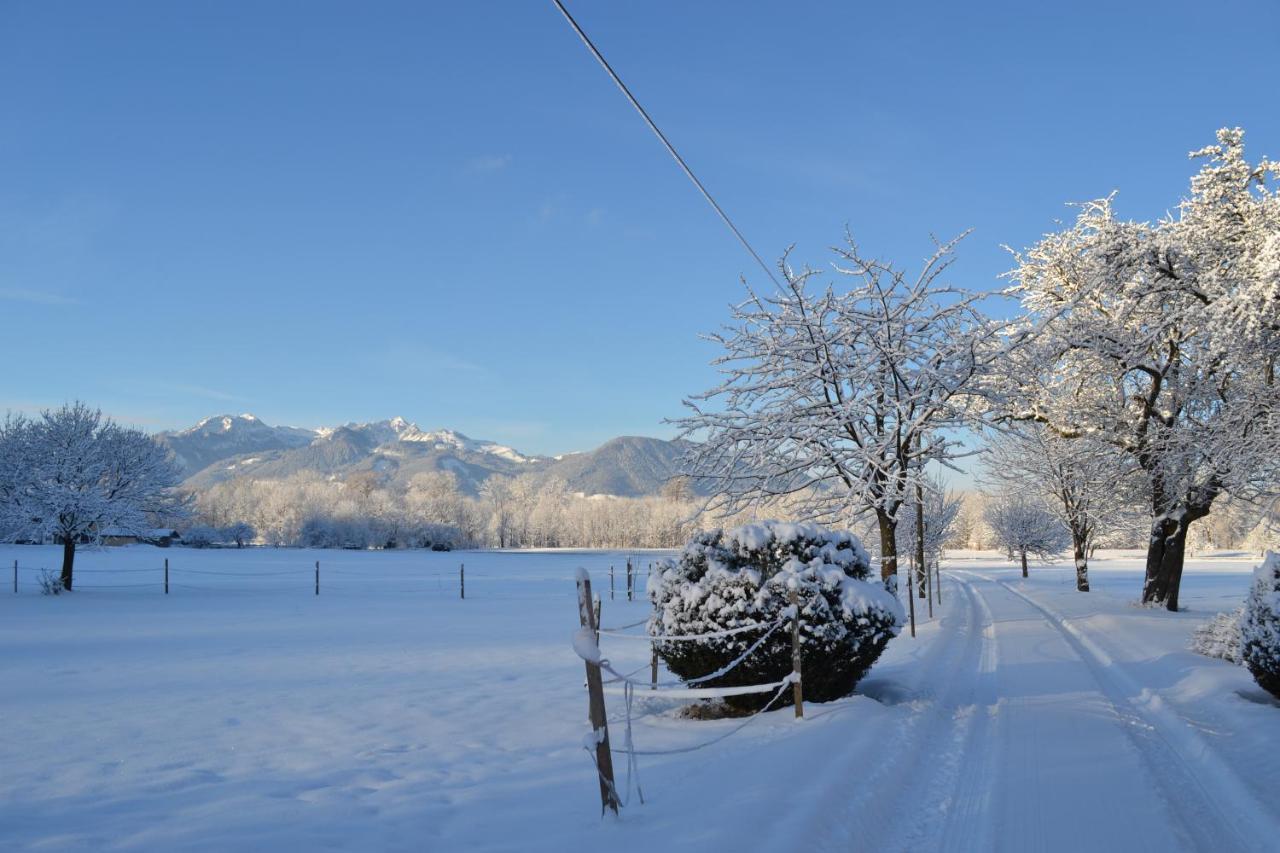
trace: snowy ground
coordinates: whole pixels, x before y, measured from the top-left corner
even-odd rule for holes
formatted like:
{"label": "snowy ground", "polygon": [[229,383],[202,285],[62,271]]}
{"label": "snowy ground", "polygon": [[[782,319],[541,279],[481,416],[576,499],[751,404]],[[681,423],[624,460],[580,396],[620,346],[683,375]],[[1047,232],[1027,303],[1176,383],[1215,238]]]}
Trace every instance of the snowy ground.
{"label": "snowy ground", "polygon": [[[1280,839],[1280,706],[1259,690],[1243,669],[1187,651],[1191,629],[1244,597],[1252,561],[1227,557],[1191,561],[1183,586],[1184,613],[1132,607],[1140,585],[1140,560],[1117,555],[1093,563],[1094,593],[1074,593],[1070,566],[1033,566],[1030,581],[994,555],[964,555],[947,563],[939,617],[894,641],[853,698],[808,708],[799,724],[788,710],[760,716],[738,733],[704,749],[641,759],[640,772],[647,802],[601,822],[593,770],[581,742],[586,726],[582,665],[568,644],[576,622],[572,571],[585,565],[605,595],[604,623],[618,626],[644,617],[644,602],[608,601],[608,565],[623,566],[627,554],[598,552],[470,553],[161,550],[140,546],[81,554],[75,595],[40,597],[31,569],[58,563],[54,548],[0,547],[0,704],[0,850],[85,850],[608,850],[1264,850]],[[740,724],[736,721],[692,722],[640,697],[636,748],[658,750],[697,746]],[[624,672],[647,661],[646,644],[605,639],[604,650]],[[172,593],[161,594],[159,566],[170,558]],[[467,600],[457,599],[457,566],[467,563]],[[20,594],[11,593],[12,560],[21,561]],[[312,594],[316,559],[321,561],[321,596]]]}

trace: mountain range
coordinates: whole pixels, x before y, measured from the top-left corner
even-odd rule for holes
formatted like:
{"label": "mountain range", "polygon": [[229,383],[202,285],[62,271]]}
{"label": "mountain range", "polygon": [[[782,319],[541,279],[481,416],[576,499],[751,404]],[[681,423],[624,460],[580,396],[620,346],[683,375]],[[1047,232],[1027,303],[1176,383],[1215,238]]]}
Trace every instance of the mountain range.
{"label": "mountain range", "polygon": [[669,479],[678,474],[680,460],[688,446],[687,442],[632,436],[616,438],[591,451],[552,457],[526,454],[496,442],[473,439],[453,430],[425,431],[402,418],[313,429],[269,425],[251,414],[210,416],[187,430],[157,433],[156,440],[172,451],[188,486],[199,490],[232,478],[279,479],[304,470],[341,478],[361,471],[374,471],[389,483],[407,482],[417,472],[452,471],[463,490],[474,495],[491,476],[515,477],[528,473],[540,478],[560,477],[572,492],[633,497],[658,494]]}

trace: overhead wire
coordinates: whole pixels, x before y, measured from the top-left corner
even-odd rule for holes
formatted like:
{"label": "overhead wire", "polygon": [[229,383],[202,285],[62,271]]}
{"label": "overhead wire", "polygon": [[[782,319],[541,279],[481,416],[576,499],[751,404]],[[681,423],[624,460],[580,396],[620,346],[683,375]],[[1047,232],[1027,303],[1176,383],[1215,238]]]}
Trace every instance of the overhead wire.
{"label": "overhead wire", "polygon": [[583,29],[560,0],[551,0],[587,48],[610,77],[694,185],[737,239],[780,291],[784,289],[772,270],[764,261],[673,145],[668,138],[630,90]]}

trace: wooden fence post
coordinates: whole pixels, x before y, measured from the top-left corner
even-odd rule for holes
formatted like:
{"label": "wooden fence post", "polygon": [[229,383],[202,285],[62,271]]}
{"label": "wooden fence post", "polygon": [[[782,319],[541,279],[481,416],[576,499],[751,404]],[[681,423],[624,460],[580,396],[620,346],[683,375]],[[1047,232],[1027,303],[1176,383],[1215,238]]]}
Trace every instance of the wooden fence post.
{"label": "wooden fence post", "polygon": [[908,595],[910,622],[910,634],[914,639],[916,636],[916,626],[912,577],[915,571],[914,566],[910,566],[907,573],[908,589]]}
{"label": "wooden fence post", "polygon": [[[601,671],[599,664],[584,660],[589,697],[589,719],[595,735],[595,761],[598,772],[602,817],[606,809],[612,809],[616,816],[620,804],[616,791],[608,732]],[[582,570],[577,581],[580,626],[591,631],[593,635],[598,636],[599,624],[596,620],[589,576]]]}
{"label": "wooden fence post", "polygon": [[796,589],[790,589],[788,595],[789,603],[794,611],[791,628],[792,648],[793,680],[793,697],[796,719],[803,718],[803,695],[801,675],[802,669],[799,598]]}
{"label": "wooden fence post", "polygon": [[614,567],[610,565],[609,579],[610,577],[610,596],[611,600],[614,600],[615,592],[615,582]]}
{"label": "wooden fence post", "polygon": [[629,557],[626,564],[627,600],[632,601],[633,599],[634,583],[634,576],[632,562]]}
{"label": "wooden fence post", "polygon": [[315,563],[315,588],[314,593],[317,597],[320,593],[320,565],[318,559]]}
{"label": "wooden fence post", "polygon": [[656,643],[651,643],[651,690],[656,690],[657,686],[658,656],[656,648]]}
{"label": "wooden fence post", "polygon": [[13,589],[15,594],[19,593],[18,592],[18,562],[17,560],[14,561],[13,580]]}
{"label": "wooden fence post", "polygon": [[169,561],[166,557],[164,561],[164,594],[169,595]]}
{"label": "wooden fence post", "polygon": [[927,592],[929,618],[933,619],[933,600],[932,577],[932,573],[927,561],[923,565],[925,576]]}
{"label": "wooden fence post", "polygon": [[465,564],[460,564],[460,599],[465,600]]}

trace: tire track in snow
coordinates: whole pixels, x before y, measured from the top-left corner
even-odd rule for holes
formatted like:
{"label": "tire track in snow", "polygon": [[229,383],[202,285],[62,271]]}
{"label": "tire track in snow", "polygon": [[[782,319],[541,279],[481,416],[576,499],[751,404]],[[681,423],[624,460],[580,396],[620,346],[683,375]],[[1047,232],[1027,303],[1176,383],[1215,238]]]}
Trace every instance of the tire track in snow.
{"label": "tire track in snow", "polygon": [[1224,761],[1183,718],[1166,706],[1157,694],[1139,684],[1116,665],[1113,659],[1084,633],[1061,614],[1005,581],[983,575],[965,572],[971,576],[1000,586],[1035,609],[1060,635],[1085,666],[1115,712],[1117,720],[1146,763],[1174,821],[1178,823],[1185,837],[1199,850],[1270,850],[1280,836],[1280,823],[1268,817],[1271,810],[1259,802]]}
{"label": "tire track in snow", "polygon": [[[905,670],[916,697],[910,701],[914,711],[897,725],[888,720],[889,731],[875,740],[874,765],[868,764],[865,744],[847,760],[836,762],[835,790],[841,791],[838,799],[817,804],[814,824],[824,830],[813,846],[818,849],[847,849],[906,850],[936,837],[948,816],[952,790],[967,764],[965,760],[986,725],[985,710],[974,707],[978,686],[971,675],[981,667],[986,646],[980,606],[965,584],[955,582],[949,601],[964,601],[964,606],[950,608],[943,615],[943,632],[932,641],[928,666]],[[960,797],[967,802],[982,798],[977,788],[963,789]],[[847,783],[854,768],[859,775],[857,786]],[[973,776],[970,781],[978,786],[983,781]]]}
{"label": "tire track in snow", "polygon": [[998,756],[999,741],[995,734],[999,721],[995,677],[999,660],[996,639],[995,619],[985,601],[970,584],[956,578],[956,585],[964,590],[977,609],[983,641],[974,684],[972,713],[974,717],[970,734],[970,743],[942,829],[938,849],[963,853],[974,850],[992,850],[994,846],[990,808],[994,798],[992,783]]}

